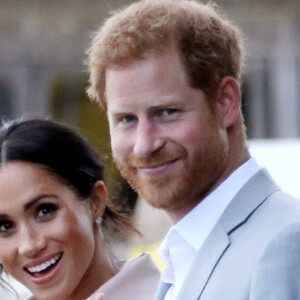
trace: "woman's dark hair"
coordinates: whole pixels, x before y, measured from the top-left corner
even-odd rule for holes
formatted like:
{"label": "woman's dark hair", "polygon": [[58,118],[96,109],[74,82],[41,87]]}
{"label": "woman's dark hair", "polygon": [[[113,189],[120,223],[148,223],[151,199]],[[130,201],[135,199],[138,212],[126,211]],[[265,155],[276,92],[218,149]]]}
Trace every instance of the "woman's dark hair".
{"label": "woman's dark hair", "polygon": [[[46,120],[35,120],[16,120],[3,123],[0,129],[0,165],[15,161],[19,161],[37,164],[44,168],[51,174],[64,184],[69,186],[76,192],[80,199],[86,199],[91,195],[95,181],[104,180],[104,168],[99,156],[89,143],[83,138],[70,128],[63,125]],[[123,233],[129,231],[137,231],[131,224],[129,216],[120,209],[106,204],[102,225],[105,239],[109,241],[114,233]],[[0,283],[4,287],[11,290],[16,294],[16,291],[1,277],[1,273],[4,271],[2,264],[0,264]]]}
{"label": "woman's dark hair", "polygon": [[103,180],[103,175],[104,169],[97,154],[89,144],[72,130],[64,126],[50,121],[42,120],[34,120],[22,121],[18,120],[9,123],[5,123],[0,130],[0,162],[1,164],[13,161],[20,161],[39,164],[53,172],[57,177],[65,183],[73,187],[80,197],[85,198],[90,196],[94,183],[98,180]]}
{"label": "woman's dark hair", "polygon": [[[17,161],[39,164],[42,168],[46,168],[50,173],[63,183],[73,188],[80,198],[84,199],[90,196],[95,182],[104,179],[104,167],[97,153],[87,141],[73,130],[67,126],[46,120],[33,119],[31,120],[16,120],[8,122],[4,122],[0,128],[0,165],[6,163]],[[112,208],[107,205],[103,218],[103,226],[104,232],[110,235],[117,232],[121,233],[126,229],[134,230],[127,215],[120,212],[120,208]]]}

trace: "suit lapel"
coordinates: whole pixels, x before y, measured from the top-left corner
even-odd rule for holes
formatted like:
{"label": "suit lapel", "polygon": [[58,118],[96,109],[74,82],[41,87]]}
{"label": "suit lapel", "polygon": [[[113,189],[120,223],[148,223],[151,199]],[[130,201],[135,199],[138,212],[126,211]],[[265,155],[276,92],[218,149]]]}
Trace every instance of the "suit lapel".
{"label": "suit lapel", "polygon": [[[236,230],[242,223],[246,222],[248,218],[264,201],[268,196],[278,190],[280,189],[273,181],[265,170],[261,170],[249,180],[231,202],[210,234],[199,251],[191,269],[188,274],[181,290],[176,298],[176,300],[188,299],[193,300],[199,299],[213,271],[223,255],[230,247],[230,241],[229,236],[232,231]],[[164,298],[155,298],[158,300]]]}
{"label": "suit lapel", "polygon": [[251,215],[267,198],[271,194],[281,189],[277,185],[272,179],[266,170],[263,169],[257,173],[247,182],[233,199],[228,206],[221,217],[219,221],[223,226],[225,231],[229,234],[248,219]]}
{"label": "suit lapel", "polygon": [[214,229],[214,234],[209,235],[207,239],[199,252],[193,264],[192,268],[186,277],[185,282],[176,299],[177,300],[187,299],[192,300],[197,299],[203,290],[214,268],[223,254],[229,246],[230,244],[228,237],[226,233],[221,226],[217,224]]}

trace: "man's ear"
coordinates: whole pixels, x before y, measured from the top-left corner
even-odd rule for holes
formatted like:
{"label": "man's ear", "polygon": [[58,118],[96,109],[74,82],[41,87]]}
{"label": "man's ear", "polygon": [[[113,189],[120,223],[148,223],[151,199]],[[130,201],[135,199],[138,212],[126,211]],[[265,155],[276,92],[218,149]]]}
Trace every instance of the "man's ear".
{"label": "man's ear", "polygon": [[94,222],[97,218],[98,217],[102,217],[104,213],[106,205],[106,200],[107,192],[104,183],[99,180],[94,183],[94,184],[92,193],[90,199],[90,208],[93,220]]}
{"label": "man's ear", "polygon": [[217,97],[218,97],[217,101],[217,105],[219,114],[223,127],[226,128],[230,127],[236,123],[240,114],[241,106],[241,94],[239,85],[233,77],[227,76],[221,80],[219,85]]}

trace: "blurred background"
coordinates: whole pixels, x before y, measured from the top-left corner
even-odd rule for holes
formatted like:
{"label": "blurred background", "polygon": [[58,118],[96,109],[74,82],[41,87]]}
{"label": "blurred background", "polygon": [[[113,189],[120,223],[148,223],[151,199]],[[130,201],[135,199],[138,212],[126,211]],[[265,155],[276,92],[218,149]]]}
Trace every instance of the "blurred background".
{"label": "blurred background", "polygon": [[[116,9],[132,1],[119,0],[0,0],[0,115],[9,118],[13,118],[26,115],[51,117],[72,124],[86,133],[91,140],[96,138],[99,143],[99,134],[104,135],[105,123],[99,109],[93,104],[87,101],[84,91],[87,77],[83,63],[92,32],[97,29],[108,15],[109,10]],[[296,0],[218,0],[220,9],[244,31],[247,54],[243,90],[244,110],[250,138],[279,138],[296,137],[300,135],[300,121],[298,117],[300,109],[298,98],[300,91],[298,83],[300,76],[300,37],[300,2]]]}
{"label": "blurred background", "polygon": [[[143,239],[134,239],[124,247],[132,253],[154,249],[170,225],[164,214],[149,207],[142,201],[137,201],[136,195],[119,176],[111,161],[108,132],[105,115],[96,104],[89,101],[84,93],[87,82],[87,73],[84,66],[85,52],[91,40],[91,35],[109,15],[110,11],[134,1],[115,0],[0,0],[0,118],[9,119],[23,117],[47,117],[68,124],[80,131],[107,159],[107,182],[111,197],[121,195],[124,202],[132,211],[139,224],[139,229],[146,234]],[[250,147],[260,163],[268,167],[275,178],[287,191],[300,198],[300,157],[300,146],[299,142],[300,132],[300,87],[298,83],[300,79],[300,0],[220,0],[216,2],[228,18],[241,28],[244,34],[247,53],[244,75],[243,96],[243,107],[250,140]]]}

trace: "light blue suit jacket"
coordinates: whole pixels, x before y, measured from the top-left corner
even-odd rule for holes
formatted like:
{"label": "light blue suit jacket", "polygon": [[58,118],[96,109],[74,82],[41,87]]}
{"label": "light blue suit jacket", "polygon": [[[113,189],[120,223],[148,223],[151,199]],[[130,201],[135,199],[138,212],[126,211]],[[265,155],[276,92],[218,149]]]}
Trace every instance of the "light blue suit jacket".
{"label": "light blue suit jacket", "polygon": [[[248,181],[231,202],[201,248],[176,300],[293,300],[300,299],[300,201],[282,192],[265,170],[261,170]],[[160,283],[155,300],[163,300],[170,285]]]}

